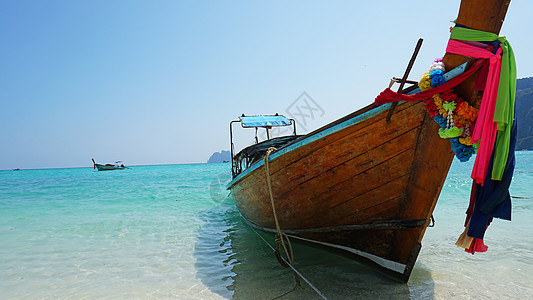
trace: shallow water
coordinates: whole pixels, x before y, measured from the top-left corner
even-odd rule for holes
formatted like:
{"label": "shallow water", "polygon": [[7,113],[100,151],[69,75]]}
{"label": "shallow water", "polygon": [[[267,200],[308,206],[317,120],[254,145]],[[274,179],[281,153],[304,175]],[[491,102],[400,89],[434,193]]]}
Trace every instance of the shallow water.
{"label": "shallow water", "polygon": [[[191,165],[141,166],[119,171],[97,172],[90,168],[41,170],[0,171],[0,299],[41,298],[144,298],[216,299],[220,298],[253,299],[271,299],[293,288],[294,282],[293,273],[279,265],[270,248],[243,221],[224,187],[229,178],[229,164],[195,164]],[[522,299],[533,296],[533,251],[529,244],[533,239],[533,152],[517,152],[517,168],[511,189],[512,196],[526,197],[513,199],[513,221],[495,220],[487,230],[485,242],[489,247],[489,252],[472,255],[453,245],[462,231],[471,182],[469,178],[471,163],[462,164],[454,161],[435,211],[436,226],[427,230],[419,257],[408,284],[400,284],[367,267],[342,256],[293,242],[297,269],[329,299],[362,298],[399,299],[467,299],[490,298]],[[283,299],[317,299],[317,295],[304,281]]]}

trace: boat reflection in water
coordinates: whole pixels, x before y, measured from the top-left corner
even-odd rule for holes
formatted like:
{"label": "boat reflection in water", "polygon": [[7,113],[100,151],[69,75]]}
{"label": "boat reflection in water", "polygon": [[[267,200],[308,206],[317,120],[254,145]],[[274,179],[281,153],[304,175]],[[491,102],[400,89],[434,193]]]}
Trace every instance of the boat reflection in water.
{"label": "boat reflection in water", "polygon": [[[271,299],[291,290],[296,283],[291,269],[281,267],[270,248],[242,219],[231,198],[227,198],[226,202],[218,207],[202,213],[203,225],[199,230],[194,250],[196,275],[211,291],[226,298],[243,299]],[[321,292],[327,297],[333,299],[350,299],[356,294],[357,298],[396,299],[410,299],[409,285],[386,278],[370,267],[338,254],[308,245],[297,241],[292,241],[295,258],[296,268],[304,276]],[[422,268],[417,268],[413,276],[414,280],[422,283],[419,287],[424,289],[424,295],[433,295],[433,283],[430,273]],[[317,294],[302,280],[300,285],[283,299],[318,299]],[[270,235],[262,234],[272,246],[275,242]]]}

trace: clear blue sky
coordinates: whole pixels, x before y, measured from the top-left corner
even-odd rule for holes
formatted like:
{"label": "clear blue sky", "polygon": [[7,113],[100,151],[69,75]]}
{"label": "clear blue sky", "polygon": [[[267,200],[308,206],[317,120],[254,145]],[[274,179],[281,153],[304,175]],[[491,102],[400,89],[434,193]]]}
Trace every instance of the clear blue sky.
{"label": "clear blue sky", "polygon": [[[229,148],[228,123],[242,113],[259,114],[284,113],[303,92],[307,93],[324,112],[307,123],[306,129],[311,130],[371,103],[392,76],[401,76],[419,36],[425,40],[411,77],[417,80],[434,58],[443,55],[452,20],[456,17],[460,1],[364,1],[273,1],[45,1],[5,0],[0,2],[0,169],[91,166],[91,157],[103,163],[121,159],[129,165],[205,162],[213,152]],[[533,0],[513,0],[501,33],[511,41],[517,58],[519,78],[533,76],[532,48]]]}

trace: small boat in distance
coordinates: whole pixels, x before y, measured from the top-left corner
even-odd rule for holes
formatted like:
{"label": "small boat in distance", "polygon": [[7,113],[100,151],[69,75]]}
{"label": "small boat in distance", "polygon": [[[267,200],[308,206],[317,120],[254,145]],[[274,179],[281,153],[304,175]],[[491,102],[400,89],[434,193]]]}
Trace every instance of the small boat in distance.
{"label": "small boat in distance", "polygon": [[97,164],[93,158],[92,160],[94,169],[98,169],[98,171],[115,170],[121,170],[127,168],[122,162],[123,161],[117,161],[113,164],[107,164],[103,165],[101,164]]}

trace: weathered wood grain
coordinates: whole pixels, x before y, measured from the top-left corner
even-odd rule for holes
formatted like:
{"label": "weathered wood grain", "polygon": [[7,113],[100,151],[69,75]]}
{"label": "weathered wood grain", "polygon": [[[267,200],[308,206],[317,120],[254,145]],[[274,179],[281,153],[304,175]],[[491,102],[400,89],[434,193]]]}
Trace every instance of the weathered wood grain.
{"label": "weathered wood grain", "polygon": [[[282,229],[306,229],[299,237],[343,246],[359,250],[407,265],[405,272],[398,277],[407,280],[418,254],[419,246],[434,209],[453,158],[449,140],[441,139],[437,134],[438,126],[426,112],[423,103],[399,103],[390,122],[385,122],[387,111],[322,137],[310,143],[305,144],[270,161],[270,177],[277,214]],[[233,183],[230,187],[236,204],[244,218],[252,224],[268,228],[275,228],[270,197],[267,186],[264,164]],[[507,10],[508,1],[496,0],[462,0],[457,22],[474,29],[498,33]],[[313,232],[307,229],[348,225],[364,225],[391,220],[426,220],[425,225],[415,228],[369,229],[373,226],[361,226],[359,230],[335,232]],[[291,143],[296,145],[307,137],[313,136],[373,109],[373,104],[323,127]],[[467,100],[473,95],[473,78],[460,85],[455,91]],[[469,59],[458,55],[446,54],[444,60],[448,69],[454,68]]]}

